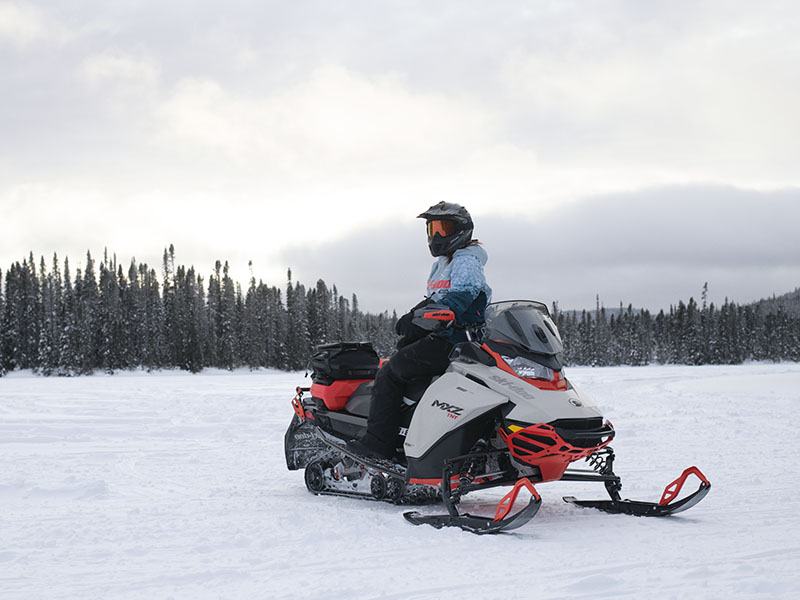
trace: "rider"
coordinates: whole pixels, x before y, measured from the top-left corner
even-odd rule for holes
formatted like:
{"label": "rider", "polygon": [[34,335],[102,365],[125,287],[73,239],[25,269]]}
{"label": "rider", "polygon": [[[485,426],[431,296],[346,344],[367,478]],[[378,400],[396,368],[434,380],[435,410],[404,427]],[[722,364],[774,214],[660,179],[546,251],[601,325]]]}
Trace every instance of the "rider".
{"label": "rider", "polygon": [[[427,296],[423,301],[398,320],[396,330],[401,337],[397,351],[378,373],[374,384],[366,434],[359,440],[351,440],[348,444],[355,453],[374,457],[393,458],[395,451],[395,443],[400,424],[404,393],[411,380],[443,374],[449,365],[449,356],[455,343],[466,341],[464,327],[483,323],[485,309],[491,295],[491,289],[486,283],[483,268],[489,256],[477,240],[472,239],[473,223],[468,211],[459,204],[440,202],[418,216],[426,220],[429,250],[435,259],[427,284]],[[412,323],[415,310],[434,303],[448,307],[455,315],[455,321],[451,326],[432,333]]]}

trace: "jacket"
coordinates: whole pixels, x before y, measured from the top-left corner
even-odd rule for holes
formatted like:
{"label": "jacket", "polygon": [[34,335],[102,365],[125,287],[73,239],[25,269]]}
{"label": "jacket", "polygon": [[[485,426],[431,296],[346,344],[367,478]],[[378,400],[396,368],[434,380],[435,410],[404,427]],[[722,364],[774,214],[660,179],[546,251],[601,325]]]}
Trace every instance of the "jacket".
{"label": "jacket", "polygon": [[[432,266],[427,285],[427,296],[434,302],[447,305],[456,315],[456,327],[478,324],[483,322],[486,305],[490,302],[492,291],[486,282],[483,268],[489,258],[486,252],[480,245],[471,245],[456,251],[450,261],[446,256],[438,257]],[[452,327],[441,334],[455,342],[464,335],[454,336]]]}

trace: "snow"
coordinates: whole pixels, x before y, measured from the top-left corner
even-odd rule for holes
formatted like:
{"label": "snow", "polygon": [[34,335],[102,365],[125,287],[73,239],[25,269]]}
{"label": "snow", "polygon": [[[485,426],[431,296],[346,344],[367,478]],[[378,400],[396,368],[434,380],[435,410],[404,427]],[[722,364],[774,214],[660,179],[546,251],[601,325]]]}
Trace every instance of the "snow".
{"label": "snow", "polygon": [[[561,502],[561,495],[603,498],[603,491],[585,483],[540,484],[544,504],[534,521],[514,534],[481,537],[457,530],[410,526],[402,518],[403,507],[340,498],[311,496],[304,488],[302,473],[286,471],[282,446],[294,386],[303,383],[302,375],[271,372],[126,374],[71,379],[16,376],[0,379],[0,598],[353,598],[412,599],[455,597],[480,598],[800,598],[800,477],[795,459],[800,419],[800,364],[749,364],[744,366],[576,368],[567,373],[573,382],[596,400],[616,426],[617,472],[623,477],[625,497],[658,500],[663,487],[685,467],[696,463],[714,483],[710,495],[691,511],[666,519],[645,519],[581,509]],[[502,491],[493,491],[463,502],[469,512],[489,511]]]}

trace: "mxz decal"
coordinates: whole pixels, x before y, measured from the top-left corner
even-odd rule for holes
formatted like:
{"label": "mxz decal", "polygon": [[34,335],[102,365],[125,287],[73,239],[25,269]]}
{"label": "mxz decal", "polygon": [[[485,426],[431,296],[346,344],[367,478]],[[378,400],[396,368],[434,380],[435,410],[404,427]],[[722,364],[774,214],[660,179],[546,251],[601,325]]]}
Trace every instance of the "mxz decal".
{"label": "mxz decal", "polygon": [[463,413],[463,408],[445,402],[441,402],[437,400],[433,400],[431,407],[437,407],[441,410],[446,412],[448,416],[453,419],[458,419]]}

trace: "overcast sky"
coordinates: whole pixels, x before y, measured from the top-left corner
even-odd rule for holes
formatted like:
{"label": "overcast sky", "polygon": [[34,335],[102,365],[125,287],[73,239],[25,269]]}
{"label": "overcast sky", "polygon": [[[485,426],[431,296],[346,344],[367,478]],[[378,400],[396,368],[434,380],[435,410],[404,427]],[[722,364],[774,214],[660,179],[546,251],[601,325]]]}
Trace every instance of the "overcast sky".
{"label": "overcast sky", "polygon": [[713,297],[746,300],[793,289],[800,284],[800,9],[798,2],[700,1],[294,2],[101,1],[31,2],[0,0],[0,269],[32,251],[77,257],[107,246],[121,257],[157,262],[164,245],[174,242],[179,260],[209,272],[215,258],[231,259],[234,274],[245,280],[251,258],[256,276],[280,285],[288,265],[308,284],[321,277],[348,293],[356,290],[368,309],[401,308],[421,296],[430,261],[418,213],[439,200],[460,201],[472,211],[490,259],[487,271],[496,297],[534,297],[572,307],[592,306],[596,292],[611,307],[621,301],[657,308],[697,292],[709,280]]}

